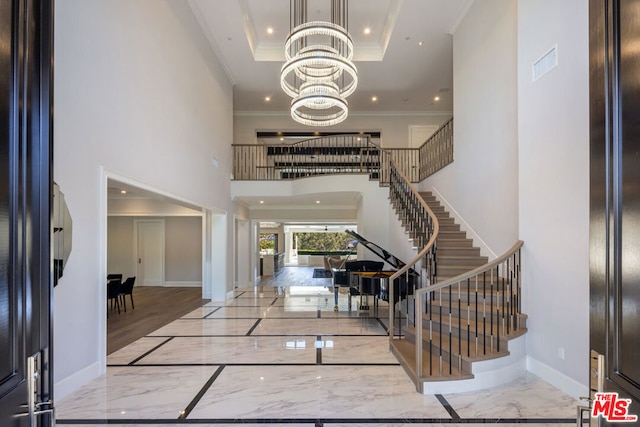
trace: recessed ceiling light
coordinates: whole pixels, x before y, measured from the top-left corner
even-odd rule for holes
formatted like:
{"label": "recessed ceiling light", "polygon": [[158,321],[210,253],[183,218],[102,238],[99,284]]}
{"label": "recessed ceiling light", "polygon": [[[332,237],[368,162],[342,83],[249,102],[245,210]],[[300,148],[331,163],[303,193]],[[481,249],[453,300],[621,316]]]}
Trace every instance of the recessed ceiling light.
{"label": "recessed ceiling light", "polygon": [[317,199],[315,203],[317,204],[320,204],[320,201],[318,200]]}
{"label": "recessed ceiling light", "polygon": [[376,102],[378,100],[377,96],[372,96],[371,100],[372,102]]}
{"label": "recessed ceiling light", "polygon": [[371,28],[369,27],[365,27],[363,32],[364,32],[365,35],[369,35],[371,32]]}
{"label": "recessed ceiling light", "polygon": [[271,100],[272,99],[268,96],[267,96],[263,99],[265,99],[265,102],[270,102]]}
{"label": "recessed ceiling light", "polygon": [[283,141],[284,141],[284,138],[282,137],[278,140]]}
{"label": "recessed ceiling light", "polygon": [[439,101],[440,99],[440,97],[439,96],[435,96],[434,99],[434,101]]}
{"label": "recessed ceiling light", "polygon": [[272,34],[274,33],[274,29],[272,27],[268,27],[266,31],[267,31],[267,33],[271,35]]}
{"label": "recessed ceiling light", "polygon": [[262,200],[259,201],[260,204],[264,204],[264,201]]}
{"label": "recessed ceiling light", "polygon": [[417,44],[420,46],[424,45],[423,44],[423,42],[421,41]]}
{"label": "recessed ceiling light", "polygon": [[125,194],[128,192],[125,190],[121,190],[121,192],[120,190],[121,194]]}

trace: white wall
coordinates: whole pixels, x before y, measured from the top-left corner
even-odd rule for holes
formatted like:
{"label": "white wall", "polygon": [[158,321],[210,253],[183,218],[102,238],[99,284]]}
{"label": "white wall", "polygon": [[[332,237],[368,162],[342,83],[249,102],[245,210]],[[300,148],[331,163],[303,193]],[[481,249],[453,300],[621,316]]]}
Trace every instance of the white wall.
{"label": "white wall", "polygon": [[134,259],[135,254],[134,249],[134,217],[109,217],[107,223],[108,230],[107,237],[107,273],[112,274],[123,274],[124,278],[136,275]]}
{"label": "white wall", "polygon": [[[587,393],[589,345],[589,147],[588,2],[581,0],[518,0],[518,98],[519,153],[520,236],[525,242],[523,257],[524,309],[528,315],[527,351],[530,357],[568,377],[561,386],[576,395]],[[532,82],[532,64],[557,43],[559,65],[536,82]],[[558,348],[564,348],[564,361],[558,357]],[[548,381],[562,381],[562,376],[555,375]]]}
{"label": "white wall", "polygon": [[202,217],[164,217],[165,227],[165,286],[178,286],[201,285],[202,279]]}
{"label": "white wall", "polygon": [[[330,132],[349,131],[381,131],[381,136],[380,144],[384,147],[391,148],[408,147],[410,143],[410,126],[418,126],[441,125],[452,117],[451,111],[426,115],[414,115],[398,113],[376,114],[352,114],[341,124],[323,129]],[[256,131],[284,131],[301,130],[308,131],[313,129],[299,124],[293,121],[287,113],[266,115],[262,114],[253,115],[239,114],[234,117],[234,144],[256,144]]]}
{"label": "white wall", "polygon": [[252,250],[250,230],[250,221],[236,217],[235,242],[236,247],[235,252],[235,286],[242,287],[246,287],[252,285],[251,272],[251,254]]}
{"label": "white wall", "polygon": [[[376,244],[393,252],[393,248],[388,247],[391,240],[388,227],[392,211],[388,199],[389,191],[388,187],[380,187],[376,181],[370,183],[361,187],[361,198],[359,202],[357,214],[357,232],[366,239]],[[368,250],[361,245],[358,245],[358,259],[365,259],[378,261],[379,259]]]}
{"label": "white wall", "polygon": [[[115,176],[218,213],[232,212],[234,208],[229,196],[230,146],[232,139],[232,89],[187,3],[181,0],[58,0],[56,4],[55,27],[55,74],[54,177],[65,194],[74,225],[73,249],[62,278],[54,293],[54,334],[56,394],[60,398],[104,371],[106,346],[105,330],[106,220],[106,175]],[[215,286],[224,289],[231,289],[231,276],[226,274],[217,272]],[[231,253],[232,245],[226,239],[214,242],[218,247],[215,253]],[[212,157],[219,159],[219,170],[212,167]],[[225,215],[228,230],[232,225],[231,215]],[[227,270],[231,272],[230,257]]]}
{"label": "white wall", "polygon": [[474,3],[453,36],[454,102],[454,162],[422,183],[420,188],[427,190],[434,188],[442,194],[494,253],[499,255],[510,248],[518,238],[518,179],[517,110],[517,17],[516,2],[509,0],[481,0]]}

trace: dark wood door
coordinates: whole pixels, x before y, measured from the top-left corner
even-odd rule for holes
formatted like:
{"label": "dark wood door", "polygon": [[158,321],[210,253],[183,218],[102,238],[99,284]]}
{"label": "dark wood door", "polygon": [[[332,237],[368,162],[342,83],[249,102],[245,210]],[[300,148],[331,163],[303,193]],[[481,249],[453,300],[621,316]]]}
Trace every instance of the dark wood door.
{"label": "dark wood door", "polygon": [[[50,222],[51,178],[51,114],[52,12],[52,1],[24,0],[0,0],[0,425],[4,427],[51,426],[52,391],[50,313],[51,291]],[[31,402],[31,417],[28,409]]]}
{"label": "dark wood door", "polygon": [[621,398],[632,399],[630,413],[640,416],[640,96],[640,0],[590,0],[590,43],[591,179],[590,269],[591,287],[590,347],[604,358],[604,370],[601,383],[606,391],[618,392]]}

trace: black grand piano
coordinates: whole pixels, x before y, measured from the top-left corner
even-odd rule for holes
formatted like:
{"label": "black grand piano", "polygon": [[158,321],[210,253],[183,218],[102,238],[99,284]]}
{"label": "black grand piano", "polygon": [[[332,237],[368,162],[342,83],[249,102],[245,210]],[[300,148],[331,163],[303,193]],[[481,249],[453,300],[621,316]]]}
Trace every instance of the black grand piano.
{"label": "black grand piano", "polygon": [[[346,232],[383,261],[361,260],[345,261],[341,267],[333,270],[334,299],[335,303],[334,310],[338,311],[338,293],[340,287],[348,287],[350,298],[354,295],[367,296],[374,296],[374,305],[378,298],[389,302],[389,277],[407,264],[375,243],[369,241],[354,231],[346,230]],[[407,274],[394,280],[394,303],[398,302],[400,295],[413,294],[413,289],[420,275],[411,268]],[[385,262],[392,266],[396,270],[384,270]],[[368,301],[363,305],[361,300],[360,309],[368,310]],[[351,302],[348,307],[351,308]]]}

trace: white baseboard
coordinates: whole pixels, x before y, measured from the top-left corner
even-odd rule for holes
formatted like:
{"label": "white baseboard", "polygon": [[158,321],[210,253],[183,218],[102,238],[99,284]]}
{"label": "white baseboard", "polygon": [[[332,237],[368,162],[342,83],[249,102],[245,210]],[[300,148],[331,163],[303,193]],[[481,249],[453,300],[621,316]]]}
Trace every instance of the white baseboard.
{"label": "white baseboard", "polygon": [[580,397],[589,395],[589,391],[588,386],[581,383],[573,379],[543,363],[527,355],[527,370],[562,391],[571,396],[576,400],[580,400]]}
{"label": "white baseboard", "polygon": [[227,292],[226,296],[226,300],[228,301],[233,299],[234,297],[234,291],[231,291]]}
{"label": "white baseboard", "polygon": [[103,374],[105,371],[105,367],[101,367],[100,362],[96,362],[62,380],[55,382],[54,387],[54,394],[56,400],[62,399],[77,390],[81,387]]}
{"label": "white baseboard", "polygon": [[461,231],[467,232],[469,238],[473,239],[474,246],[480,247],[482,255],[487,255],[490,261],[497,258],[498,256],[475,231],[443,196],[435,187],[432,187],[433,193],[460,226]]}
{"label": "white baseboard", "polygon": [[202,282],[198,281],[165,281],[164,283],[164,287],[202,287]]}
{"label": "white baseboard", "polygon": [[446,394],[476,391],[498,386],[511,382],[515,380],[526,373],[526,358],[522,358],[514,361],[508,365],[498,369],[478,373],[474,373],[474,378],[465,380],[430,382],[425,382],[423,388],[423,394]]}

